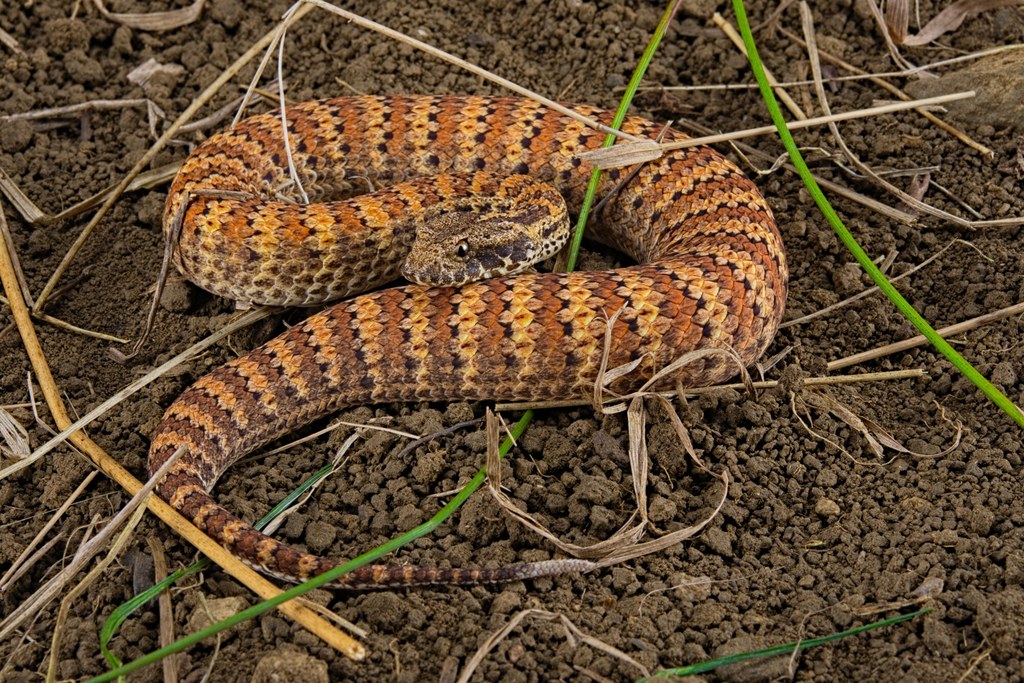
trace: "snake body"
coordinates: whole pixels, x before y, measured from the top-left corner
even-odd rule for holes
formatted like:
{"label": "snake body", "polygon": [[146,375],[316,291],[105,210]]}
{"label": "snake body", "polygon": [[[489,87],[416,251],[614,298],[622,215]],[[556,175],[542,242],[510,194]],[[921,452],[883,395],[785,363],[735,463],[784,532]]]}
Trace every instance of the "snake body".
{"label": "snake body", "polygon": [[[169,407],[151,443],[151,472],[181,447],[185,452],[156,489],[161,497],[241,558],[268,573],[292,580],[307,579],[338,564],[272,540],[216,504],[208,492],[222,472],[242,455],[339,407],[382,402],[478,400],[548,400],[591,395],[603,361],[610,368],[639,359],[637,369],[612,383],[612,390],[628,392],[685,352],[708,347],[731,347],[747,365],[759,357],[773,338],[782,315],[788,276],[782,242],[769,208],[753,183],[716,151],[701,147],[673,151],[637,168],[605,172],[598,196],[612,195],[589,235],[633,257],[637,265],[599,272],[533,273],[452,286],[407,285],[356,296],[314,315],[273,340],[201,378]],[[280,114],[258,115],[206,141],[187,159],[171,187],[164,222],[182,221],[174,260],[186,276],[211,291],[245,301],[294,304],[352,295],[396,278],[414,230],[402,223],[408,210],[432,202],[445,202],[487,182],[475,174],[530,175],[555,186],[573,213],[578,212],[592,168],[577,155],[600,146],[604,135],[559,112],[519,98],[394,96],[343,98],[305,103],[287,108],[288,142],[296,173],[311,203],[295,203]],[[341,583],[350,587],[506,580],[525,576],[522,566],[486,569],[431,569],[374,565],[344,576]],[[714,384],[735,375],[735,365],[713,353],[681,369],[672,379],[692,386]],[[363,183],[391,188],[347,202],[327,201],[336,190]],[[621,128],[638,137],[657,138],[662,126],[631,116]],[[612,113],[580,105],[577,112],[609,125]],[[666,140],[685,138],[669,131]]]}

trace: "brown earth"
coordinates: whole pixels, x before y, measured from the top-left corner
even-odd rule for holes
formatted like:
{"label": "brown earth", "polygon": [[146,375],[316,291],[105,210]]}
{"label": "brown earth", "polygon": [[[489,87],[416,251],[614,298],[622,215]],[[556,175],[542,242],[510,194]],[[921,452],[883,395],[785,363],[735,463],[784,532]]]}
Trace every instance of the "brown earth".
{"label": "brown earth", "polygon": [[[859,614],[860,608],[910,600],[928,579],[944,585],[926,617],[806,652],[794,661],[798,680],[958,680],[1018,680],[1024,665],[1024,517],[1021,430],[930,349],[907,351],[839,374],[921,367],[928,377],[817,390],[885,429],[924,458],[889,450],[878,460],[860,434],[826,412],[797,378],[824,372],[825,362],[909,336],[913,330],[886,301],[874,294],[825,317],[784,330],[770,352],[794,349],[769,375],[787,382],[752,399],[731,390],[690,401],[681,412],[701,456],[734,479],[724,509],[700,538],[646,558],[595,573],[508,585],[317,596],[331,608],[369,630],[367,661],[352,663],[277,613],[267,614],[212,641],[195,646],[178,660],[183,680],[268,680],[276,670],[293,680],[426,680],[449,676],[519,610],[532,607],[566,615],[582,630],[629,654],[651,670],[841,630],[894,612]],[[20,55],[0,44],[0,115],[105,98],[150,98],[171,119],[280,16],[284,1],[211,0],[198,22],[158,34],[119,27],[83,2],[72,20],[69,2],[38,0],[0,5],[0,26],[22,44]],[[446,49],[551,97],[613,106],[662,10],[648,2],[359,1],[349,8]],[[397,457],[405,442],[380,433],[358,442],[333,479],[280,530],[281,537],[317,550],[350,555],[372,547],[428,518],[485,461],[483,432],[474,428]],[[511,496],[570,542],[593,543],[620,527],[632,507],[622,416],[596,418],[590,408],[545,412],[522,440],[504,482]],[[834,202],[867,251],[877,258],[895,252],[895,273],[922,261],[954,239],[967,239],[900,285],[909,300],[936,326],[957,322],[1024,299],[1024,263],[1017,228],[969,232],[933,218],[906,226],[843,199]],[[152,142],[146,110],[135,107],[54,121],[0,123],[0,166],[40,207],[55,213],[119,180]],[[161,189],[124,196],[75,261],[48,313],[80,326],[128,338],[139,334],[161,258]],[[877,170],[932,169],[932,179],[987,218],[1024,215],[1021,174],[1012,167],[1021,130],[965,122],[966,131],[996,151],[989,160],[911,112],[841,125],[852,149]],[[492,93],[495,86],[319,12],[289,33],[286,77],[295,100],[351,92]],[[109,360],[108,344],[39,322],[40,339],[68,404],[80,415],[155,365],[221,326],[232,316],[232,305],[177,283],[142,357],[125,366]],[[861,290],[868,283],[792,175],[776,170],[759,181],[780,219],[792,266],[790,320]],[[641,672],[601,651],[567,641],[560,626],[529,620],[484,660],[475,680],[630,680]],[[549,557],[554,549],[510,520],[486,494],[477,494],[452,522],[397,554],[398,563],[494,564]],[[148,439],[164,407],[196,377],[300,317],[299,311],[219,345],[171,377],[158,380],[90,427],[89,434],[141,478]],[[0,570],[8,566],[92,467],[66,448],[0,484]],[[662,86],[751,81],[745,61],[705,15],[681,15],[649,70],[648,82]],[[667,421],[656,413],[649,424],[652,520],[664,530],[692,523],[713,508],[721,489],[683,459]],[[238,465],[218,484],[218,498],[230,508],[255,518],[328,458],[347,432],[275,456]],[[133,594],[133,568],[125,559],[73,603],[59,654],[58,678],[75,681],[105,671],[96,633],[113,608]],[[765,124],[768,118],[755,92],[644,92],[635,109],[663,120],[689,118],[723,131]],[[815,16],[821,46],[872,72],[894,68],[864,3],[839,0]],[[58,525],[63,537],[2,599],[5,614],[62,564],[93,516],[109,517],[127,498],[101,476]],[[955,345],[1016,402],[1022,403],[1020,322],[1012,318],[957,337]],[[915,64],[1024,40],[1024,10],[1003,8],[971,19],[939,41],[950,47],[908,51]],[[36,295],[86,221],[31,227],[3,204],[32,292]],[[34,681],[45,671],[57,602],[1,647],[3,681]],[[427,433],[483,413],[484,405],[355,408],[349,420],[389,416],[396,428]],[[205,602],[252,595],[217,569],[173,592],[176,631],[184,634]],[[0,404],[26,403],[29,362],[15,330],[0,338]],[[804,50],[760,23],[761,50],[780,80],[800,80],[809,74]],[[124,624],[111,647],[126,662],[156,648],[157,611],[150,606]],[[897,202],[821,158],[819,146],[835,149],[828,135],[805,131],[798,136],[819,172],[886,202]],[[150,536],[163,543],[173,567],[191,561],[195,552],[150,516],[129,545],[146,555]],[[836,111],[866,106],[889,95],[866,82],[845,82],[830,91]],[[711,674],[729,680],[763,680],[787,675],[786,657]],[[185,67],[179,75],[159,75],[144,92],[125,76],[149,58]],[[111,11],[155,10],[187,4],[108,0]],[[197,137],[188,136],[160,155],[157,165],[181,158]],[[962,208],[933,187],[925,199],[958,215]],[[794,98],[816,115],[811,89],[796,87]],[[797,9],[784,10],[779,25],[799,32]],[[955,421],[965,429],[959,447],[937,456],[952,443]],[[159,680],[160,667],[149,667],[132,680]],[[209,112],[237,95],[235,87],[223,90]],[[49,438],[43,427],[32,427],[33,447]],[[756,145],[775,156],[780,146],[765,137]],[[10,410],[26,426],[34,423],[30,411]],[[709,14],[717,3],[700,3],[688,11]],[[937,3],[923,2],[922,17],[934,16]]]}

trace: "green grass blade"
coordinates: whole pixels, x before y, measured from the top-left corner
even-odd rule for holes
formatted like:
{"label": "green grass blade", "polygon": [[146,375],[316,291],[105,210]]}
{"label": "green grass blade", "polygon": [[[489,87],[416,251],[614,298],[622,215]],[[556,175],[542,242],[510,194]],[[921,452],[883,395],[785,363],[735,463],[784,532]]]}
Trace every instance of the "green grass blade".
{"label": "green grass blade", "polygon": [[789,130],[764,71],[747,18],[742,0],[732,0],[739,27],[753,72],[758,82],[761,94],[791,160],[818,207],[846,247],[883,293],[910,322],[920,331],[922,335],[993,402],[1020,426],[1024,428],[1024,413],[981,374],[940,336],[885,277],[860,246],[842,222],[818,185],[803,159]]}
{"label": "green grass blade", "polygon": [[791,653],[796,650],[803,650],[823,645],[839,639],[848,637],[872,630],[886,627],[921,616],[933,611],[928,608],[849,629],[845,631],[817,638],[793,642],[786,644],[714,659],[687,666],[658,671],[651,676],[639,680],[640,682],[651,681],[657,678],[678,677],[704,673],[725,666],[748,660]]}
{"label": "green grass blade", "polygon": [[[103,656],[112,667],[122,666],[121,660],[109,649],[109,642],[115,637],[118,630],[127,618],[176,582],[201,571],[211,563],[209,559],[203,557],[188,567],[177,571],[115,608],[104,622],[99,633],[99,644]],[[262,529],[275,518],[287,509],[307,490],[332,471],[333,467],[329,465],[322,468],[311,476],[290,493],[268,513],[252,526],[257,529]]]}
{"label": "green grass blade", "polygon": [[[659,21],[654,33],[636,67],[617,108],[610,128],[619,129],[625,117],[657,48],[674,16],[681,5],[681,0],[670,0],[669,4]],[[592,207],[594,202],[602,173],[600,168],[595,167],[591,175],[572,240],[566,267],[567,272],[574,270],[578,259],[578,254]],[[601,147],[608,148],[615,142],[616,136],[608,133]]]}

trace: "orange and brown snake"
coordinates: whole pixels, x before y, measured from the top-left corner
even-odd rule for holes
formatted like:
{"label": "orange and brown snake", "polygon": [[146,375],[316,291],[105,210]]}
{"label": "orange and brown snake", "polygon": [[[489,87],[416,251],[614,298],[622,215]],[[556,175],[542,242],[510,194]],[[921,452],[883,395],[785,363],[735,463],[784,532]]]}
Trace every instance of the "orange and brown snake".
{"label": "orange and brown snake", "polygon": [[[698,147],[673,151],[639,168],[605,172],[598,196],[615,191],[588,235],[633,257],[637,265],[599,272],[537,273],[495,278],[458,286],[408,285],[361,294],[316,314],[271,341],[201,378],[169,407],[153,438],[148,465],[153,472],[180,447],[185,453],[157,488],[159,496],[246,562],[276,577],[302,581],[338,564],[268,538],[218,505],[207,492],[236,459],[304,424],[344,406],[388,402],[561,399],[591,395],[605,353],[608,368],[643,358],[637,369],[611,386],[628,392],[685,352],[708,347],[731,347],[747,365],[762,355],[778,329],[786,296],[788,272],[781,239],[768,205],[753,183],[714,150]],[[287,107],[288,150],[279,113],[255,116],[201,144],[179,170],[166,203],[165,225],[181,220],[174,260],[183,273],[201,287],[232,298],[257,303],[308,304],[372,290],[397,277],[412,238],[405,214],[410,208],[445,200],[477,182],[474,173],[530,175],[556,186],[573,213],[578,212],[592,168],[577,155],[599,147],[605,135],[531,100],[505,97],[393,96],[340,98]],[[368,566],[342,577],[340,585],[354,588],[520,579],[535,571],[518,566],[467,570]],[[718,383],[735,374],[735,366],[715,353],[685,367],[674,379],[691,386]],[[346,202],[327,201],[332,193],[355,184],[398,186]],[[656,139],[663,126],[631,116],[621,128],[632,135]],[[288,169],[288,153],[311,203],[288,201],[298,194]],[[608,126],[613,114],[587,105],[573,109]],[[574,568],[555,560],[539,570],[550,573]],[[668,140],[685,138],[669,131]]]}

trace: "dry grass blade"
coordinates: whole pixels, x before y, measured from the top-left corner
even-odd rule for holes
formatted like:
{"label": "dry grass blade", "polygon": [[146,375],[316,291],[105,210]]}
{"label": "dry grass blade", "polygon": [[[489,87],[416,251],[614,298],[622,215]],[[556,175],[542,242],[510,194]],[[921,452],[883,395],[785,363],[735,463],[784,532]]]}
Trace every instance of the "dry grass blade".
{"label": "dry grass blade", "polygon": [[903,44],[906,37],[910,18],[910,4],[909,0],[887,0],[884,12],[884,23],[889,34],[896,44]]}
{"label": "dry grass blade", "polygon": [[279,454],[301,444],[315,439],[322,435],[335,430],[343,426],[352,427],[358,430],[374,430],[392,434],[407,439],[421,440],[419,435],[371,423],[357,423],[340,420],[335,420],[325,427],[314,432],[289,442],[277,448],[263,452],[255,457],[264,458]]}
{"label": "dry grass blade", "polygon": [[0,42],[13,52],[17,54],[23,54],[23,53],[17,40],[12,35],[0,28]]}
{"label": "dry grass blade", "polygon": [[29,457],[0,470],[0,480],[32,464],[67,440],[70,436],[80,430],[128,397],[196,354],[224,338],[235,331],[266,317],[275,309],[263,307],[249,312],[161,365],[153,369],[106,400],[81,418],[64,429],[57,435],[34,451]]}
{"label": "dry grass blade", "polygon": [[[170,182],[177,172],[182,162],[176,161],[157,168],[146,171],[136,176],[122,191],[126,192],[142,189],[149,189]],[[46,215],[45,221],[59,221],[79,215],[103,203],[113,194],[118,191],[120,184],[112,184],[93,195],[71,206],[52,216]]]}
{"label": "dry grass blade", "polygon": [[[105,547],[125,520],[135,514],[140,505],[149,495],[153,487],[166,473],[170,467],[165,463],[146,484],[141,487],[124,508],[117,513],[104,528],[86,543],[81,546],[69,564],[10,612],[6,618],[0,622],[0,640],[6,638],[25,620],[35,614],[56,597],[60,590],[98,553]],[[176,462],[181,453],[177,453],[168,460]]]}
{"label": "dry grass blade", "polygon": [[649,675],[649,670],[636,660],[620,650],[583,632],[571,621],[563,615],[539,609],[527,609],[516,613],[506,625],[485,640],[471,658],[457,679],[457,683],[467,683],[486,656],[517,627],[527,618],[535,618],[550,622],[559,621],[565,630],[566,637],[575,648],[577,639],[578,640],[636,668],[645,677]]}
{"label": "dry grass blade", "polygon": [[1,592],[6,591],[7,587],[12,586],[16,583],[29,571],[38,563],[44,559],[48,554],[58,543],[64,539],[66,534],[65,530],[61,530],[45,543],[37,548],[33,548],[33,552],[29,555],[22,554],[17,560],[21,563],[15,567],[13,564],[11,570],[5,575],[5,587]]}
{"label": "dry grass blade", "polygon": [[[57,680],[57,668],[63,631],[71,605],[98,579],[121,553],[144,514],[146,507],[141,505],[144,496],[140,495],[130,501],[126,509],[131,508],[132,512],[125,526],[117,536],[104,558],[73,588],[63,598],[55,620],[51,642],[50,656],[46,680],[51,683]],[[73,564],[81,563],[82,565],[103,547],[99,546],[93,551],[87,551],[83,558],[81,549],[75,556]],[[152,487],[157,483],[155,479],[147,484],[145,495],[149,495]],[[88,543],[97,543],[103,535],[102,531]],[[117,515],[104,530],[104,532],[118,521]],[[103,543],[110,540],[106,538]]]}
{"label": "dry grass blade", "polygon": [[886,22],[878,5],[876,0],[866,0],[867,6],[876,22],[882,35],[888,49],[893,60],[900,68],[907,69],[915,67],[904,58],[899,51],[897,46],[889,32]]}
{"label": "dry grass blade", "polygon": [[[923,369],[915,368],[905,370],[868,373],[853,375],[811,377],[803,380],[804,386],[820,386],[850,384],[867,382],[900,380],[926,377],[927,373]],[[668,399],[679,396],[692,397],[728,390],[757,390],[774,388],[781,384],[775,380],[753,381],[749,385],[743,382],[718,385],[709,387],[686,389],[679,391],[656,392],[658,396]],[[502,412],[574,407],[592,405],[592,401],[580,400],[504,403],[494,404],[495,412]],[[620,400],[631,400],[636,394],[623,395]]]}
{"label": "dry grass blade", "polygon": [[[73,333],[114,343],[123,344],[127,344],[128,340],[117,337],[116,336],[80,327],[45,313],[37,313],[32,316],[38,320],[69,331]],[[8,305],[9,303],[6,297],[0,295],[0,304]]]}
{"label": "dry grass blade", "polygon": [[[914,337],[843,358],[828,363],[827,368],[829,372],[851,366],[927,344],[926,339],[922,334]],[[944,338],[968,331],[1019,313],[1024,313],[1024,301],[1023,302],[937,330],[938,335]]]}
{"label": "dry grass blade", "polygon": [[[908,69],[869,73],[856,68],[821,50],[821,57],[852,73],[845,76],[831,76],[822,80],[827,84],[861,80],[879,81],[896,91],[897,89],[881,80],[887,78],[901,78],[968,61],[972,61],[997,54],[1024,49],[1024,43],[999,46],[925,64]],[[759,86],[755,83],[720,83],[716,84],[701,84],[677,86],[649,85],[640,87],[638,91],[656,91],[675,92],[730,90],[757,90]],[[796,87],[813,85],[813,79],[779,82],[781,87]],[[794,35],[780,27],[779,29],[787,38],[794,39]],[[798,44],[804,45],[798,38]]]}
{"label": "dry grass blade", "polygon": [[620,143],[581,153],[578,157],[604,170],[620,168],[642,164],[658,159],[665,152],[664,143],[660,144],[652,140],[639,140]]}
{"label": "dry grass blade", "polygon": [[955,683],[963,683],[966,681],[973,679],[973,675],[975,671],[986,659],[990,658],[992,652],[991,647],[982,652],[971,660],[967,667],[957,679]]}
{"label": "dry grass blade", "polygon": [[928,44],[942,35],[959,27],[965,19],[985,11],[1005,7],[1018,6],[1024,4],[1024,0],[960,0],[947,7],[925,25],[917,35],[905,37],[903,44],[909,46],[920,46]]}
{"label": "dry grass blade", "polygon": [[0,120],[5,121],[28,120],[36,120],[54,118],[91,111],[114,110],[140,106],[145,107],[149,101],[145,99],[132,99],[112,100],[104,99],[102,100],[91,100],[77,104],[36,110],[6,115],[0,115]]}
{"label": "dry grass blade", "polygon": [[[163,521],[182,537],[262,598],[267,599],[280,595],[280,590],[204,534],[161,499],[154,497],[149,499],[148,507]],[[12,312],[25,348],[51,413],[60,428],[67,429],[72,423],[31,322],[30,314],[23,302],[15,300],[12,305]],[[304,607],[293,602],[281,605],[277,608],[347,657],[357,660],[365,658],[365,649],[356,641]],[[76,428],[68,439],[79,448],[110,477],[132,495],[143,485],[91,439]],[[7,249],[0,249],[0,279],[6,291],[15,290],[17,286]]]}
{"label": "dry grass blade", "polygon": [[26,458],[31,454],[31,450],[27,429],[4,408],[0,408],[0,437],[4,441],[0,446],[0,453],[7,457],[19,460]]}
{"label": "dry grass blade", "polygon": [[[175,641],[173,608],[170,590],[163,590],[157,598],[159,618],[159,644],[161,648],[171,644]],[[150,536],[147,540],[153,560],[153,581],[158,584],[168,576],[168,570],[166,558],[162,544],[156,539]],[[176,683],[179,678],[179,662],[180,658],[176,653],[166,657],[161,661],[163,672],[164,683]]]}
{"label": "dry grass blade", "polygon": [[41,210],[22,192],[20,188],[1,167],[0,169],[0,191],[11,203],[22,217],[31,224],[35,224],[47,215]]}
{"label": "dry grass blade", "polygon": [[[657,152],[709,145],[746,138],[776,134],[775,126],[763,126],[755,128],[667,143],[656,143],[650,140],[619,143],[611,147],[584,152],[579,157],[604,169],[616,168],[652,160],[657,157]],[[905,102],[893,103],[870,108],[800,120],[787,124],[791,130],[810,128],[837,122],[882,115],[907,110],[943,104],[976,96],[974,91],[966,91]]]}
{"label": "dry grass blade", "polygon": [[7,248],[9,257],[20,288],[20,293],[25,303],[31,307],[32,301],[31,291],[21,266],[19,257],[17,251],[13,246],[15,243],[9,229],[4,209],[0,205],[0,237],[5,245],[12,245]]}
{"label": "dry grass blade", "polygon": [[101,0],[94,0],[94,4],[102,15],[109,20],[136,29],[146,31],[166,31],[190,24],[196,21],[199,17],[205,4],[205,0],[197,0],[190,6],[174,10],[145,13],[115,13],[108,11]]}
{"label": "dry grass blade", "polygon": [[[54,215],[44,212],[21,191],[20,187],[0,169],[0,192],[10,201],[24,221],[32,225],[47,225],[76,216],[103,203],[117,188],[119,184],[113,184],[93,195],[69,207]],[[159,168],[140,173],[126,186],[124,191],[147,189],[169,182],[177,172],[181,162],[173,162]]]}
{"label": "dry grass blade", "polygon": [[[29,557],[50,531],[63,516],[66,511],[79,497],[98,474],[98,470],[90,471],[76,489],[69,495],[28,545],[11,565],[0,580],[0,593],[7,591],[20,576],[32,566],[33,562]],[[42,553],[37,553],[35,557],[40,557]]]}
{"label": "dry grass blade", "polygon": [[394,460],[400,460],[410,452],[423,445],[443,436],[446,436],[462,429],[479,424],[482,420],[479,417],[471,420],[460,422],[438,431],[415,439],[408,444],[394,456]]}
{"label": "dry grass blade", "polygon": [[[917,458],[937,458],[944,457],[958,448],[963,434],[963,426],[958,422],[952,424],[955,434],[952,445],[936,454],[926,454],[913,451],[904,446],[875,421],[859,416],[855,412],[832,397],[819,392],[805,392],[800,399],[808,406],[813,407],[832,415],[860,434],[866,441],[869,449],[877,459],[882,460],[886,448],[901,454],[910,455]],[[943,412],[942,417],[948,421]],[[843,448],[839,449],[848,455]]]}
{"label": "dry grass blade", "polygon": [[[683,366],[701,361],[709,356],[724,354],[741,370],[745,386],[750,387],[749,378],[738,356],[730,349],[701,349],[683,355],[656,373],[630,398],[627,409],[628,451],[636,507],[623,525],[609,538],[589,546],[582,546],[563,541],[555,536],[528,513],[519,509],[501,489],[500,466],[498,455],[497,421],[487,412],[489,490],[501,507],[516,520],[548,540],[562,551],[575,557],[598,561],[595,566],[610,566],[662,550],[696,535],[717,515],[725,501],[728,488],[728,474],[715,475],[698,457],[683,423],[667,399],[651,391],[652,387],[675,375]],[[671,532],[651,541],[641,543],[640,539],[649,525],[646,490],[648,485],[649,461],[646,440],[646,411],[643,400],[648,397],[660,401],[669,415],[684,452],[699,468],[723,479],[723,496],[715,510],[707,517],[696,524]],[[606,414],[621,412],[623,398],[604,399],[604,393],[610,384],[638,366],[637,360],[607,371],[606,366],[611,341],[606,333],[604,356],[595,383],[593,404]],[[606,331],[611,329],[618,312],[607,322]]]}

